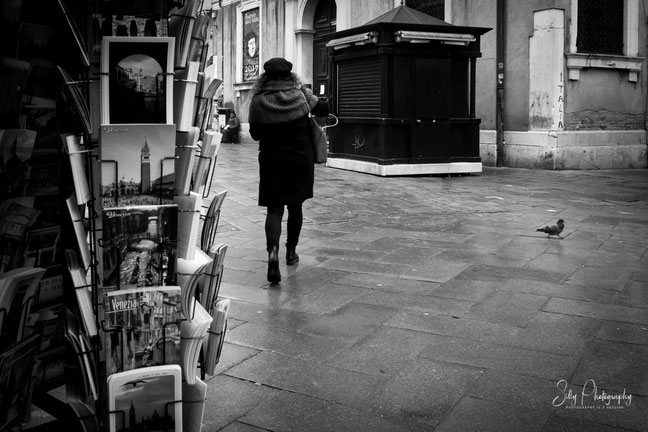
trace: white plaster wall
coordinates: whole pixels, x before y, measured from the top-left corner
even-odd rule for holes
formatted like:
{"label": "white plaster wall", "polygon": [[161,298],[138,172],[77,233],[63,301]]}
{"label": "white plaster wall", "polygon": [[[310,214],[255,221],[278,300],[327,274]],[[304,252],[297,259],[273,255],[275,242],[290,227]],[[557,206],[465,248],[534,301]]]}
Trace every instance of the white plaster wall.
{"label": "white plaster wall", "polygon": [[562,130],[564,126],[564,42],[565,38],[564,17],[564,11],[556,9],[534,12],[534,29],[533,34],[529,39],[529,130]]}

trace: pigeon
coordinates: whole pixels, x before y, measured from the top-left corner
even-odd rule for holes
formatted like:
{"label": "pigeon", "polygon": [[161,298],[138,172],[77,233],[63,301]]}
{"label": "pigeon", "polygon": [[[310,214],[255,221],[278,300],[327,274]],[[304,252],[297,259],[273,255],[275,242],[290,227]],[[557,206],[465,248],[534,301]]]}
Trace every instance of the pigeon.
{"label": "pigeon", "polygon": [[548,234],[548,239],[552,236],[557,236],[561,239],[564,238],[560,236],[560,234],[564,228],[564,221],[563,219],[559,219],[556,224],[549,226],[544,226],[546,227],[536,229],[537,232],[543,232]]}

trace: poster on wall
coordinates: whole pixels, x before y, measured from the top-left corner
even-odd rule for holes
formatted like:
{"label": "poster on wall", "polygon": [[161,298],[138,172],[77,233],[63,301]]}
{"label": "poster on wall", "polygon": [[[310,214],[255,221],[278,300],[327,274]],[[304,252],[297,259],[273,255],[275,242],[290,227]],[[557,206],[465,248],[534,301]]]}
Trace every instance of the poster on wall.
{"label": "poster on wall", "polygon": [[259,73],[259,8],[256,8],[243,12],[243,81],[252,81],[256,79]]}
{"label": "poster on wall", "polygon": [[101,118],[102,124],[160,123],[173,124],[173,79],[168,77],[173,74],[174,37],[148,37],[104,36],[101,63]]}

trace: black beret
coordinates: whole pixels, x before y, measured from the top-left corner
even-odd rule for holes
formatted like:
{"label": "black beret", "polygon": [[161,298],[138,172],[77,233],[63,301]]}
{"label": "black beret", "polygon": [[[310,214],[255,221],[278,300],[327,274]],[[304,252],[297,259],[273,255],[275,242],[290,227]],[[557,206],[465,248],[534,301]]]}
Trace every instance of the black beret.
{"label": "black beret", "polygon": [[283,58],[272,58],[264,63],[264,68],[265,72],[270,74],[281,75],[290,73],[292,69],[292,63]]}

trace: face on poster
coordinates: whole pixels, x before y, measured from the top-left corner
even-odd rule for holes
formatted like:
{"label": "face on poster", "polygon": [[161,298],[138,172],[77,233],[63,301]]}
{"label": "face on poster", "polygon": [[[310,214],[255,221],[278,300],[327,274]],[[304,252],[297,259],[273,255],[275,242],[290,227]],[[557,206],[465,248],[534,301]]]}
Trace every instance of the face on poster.
{"label": "face on poster", "polygon": [[243,13],[243,33],[244,37],[242,47],[243,45],[243,81],[252,81],[259,75],[259,55],[258,51],[259,47],[259,9],[255,8],[247,11]]}

